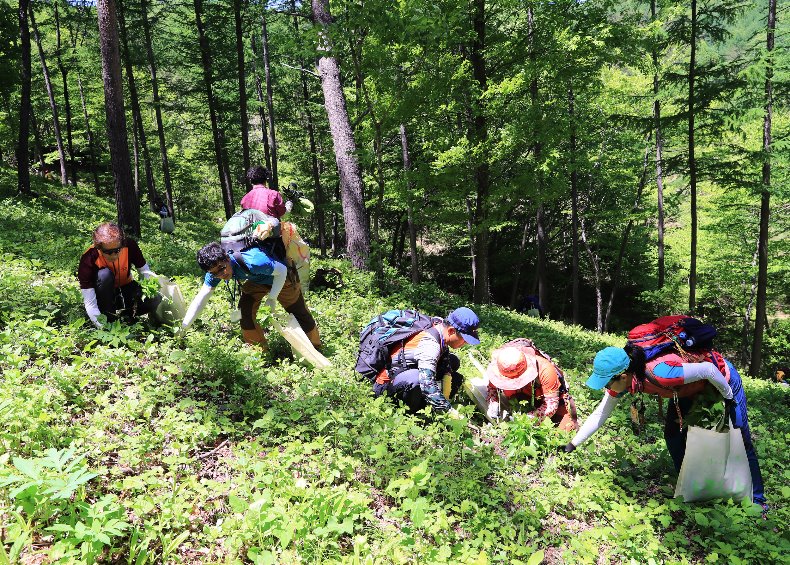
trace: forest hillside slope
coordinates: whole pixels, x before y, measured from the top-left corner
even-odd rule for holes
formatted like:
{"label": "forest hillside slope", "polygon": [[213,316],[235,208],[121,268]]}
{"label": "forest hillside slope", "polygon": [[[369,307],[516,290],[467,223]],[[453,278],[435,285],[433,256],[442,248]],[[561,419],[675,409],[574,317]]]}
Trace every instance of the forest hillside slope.
{"label": "forest hillside slope", "polygon": [[[116,216],[111,202],[80,189],[37,183],[33,188],[44,196],[29,201],[15,198],[13,172],[0,170],[0,517],[2,524],[0,562],[127,563],[530,563],[780,563],[789,553],[790,457],[787,450],[790,392],[772,383],[745,378],[751,424],[772,510],[764,521],[758,508],[726,501],[686,505],[671,498],[676,478],[664,446],[656,402],[648,402],[646,434],[637,438],[630,430],[627,407],[620,407],[606,427],[572,455],[558,452],[570,436],[522,418],[496,427],[487,426],[469,405],[462,408],[469,421],[410,417],[386,399],[373,399],[353,374],[358,332],[374,313],[393,307],[415,306],[437,316],[465,303],[465,299],[391,275],[381,291],[369,273],[354,271],[345,262],[317,260],[315,266],[337,266],[344,274],[344,286],[338,291],[315,291],[308,297],[334,367],[317,372],[292,360],[285,342],[275,337],[266,356],[245,345],[229,319],[227,294],[222,288],[183,340],[145,323],[94,330],[87,321],[74,273],[94,226]],[[567,373],[582,418],[590,413],[601,397],[582,386],[595,352],[603,346],[623,344],[623,336],[601,335],[557,322],[529,318],[500,307],[481,306],[481,352],[485,355],[507,339],[526,335],[556,357]],[[220,220],[180,218],[174,236],[160,234],[154,214],[144,216],[140,244],[153,270],[176,279],[190,300],[201,282],[194,251],[217,235]],[[462,373],[475,374],[463,352]]]}

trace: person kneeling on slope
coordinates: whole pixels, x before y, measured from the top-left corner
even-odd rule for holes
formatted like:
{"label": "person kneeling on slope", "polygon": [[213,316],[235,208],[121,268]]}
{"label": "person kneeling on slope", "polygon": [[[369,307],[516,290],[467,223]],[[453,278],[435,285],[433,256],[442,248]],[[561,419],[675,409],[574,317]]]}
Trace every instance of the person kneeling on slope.
{"label": "person kneeling on slope", "polygon": [[752,440],[748,422],[746,399],[740,375],[732,364],[714,350],[695,352],[685,352],[685,358],[672,350],[647,362],[644,350],[629,343],[625,348],[607,347],[596,354],[593,365],[593,373],[586,382],[587,386],[595,390],[606,388],[603,400],[584,422],[575,437],[565,447],[565,452],[571,452],[585,441],[602,426],[625,393],[644,393],[671,399],[668,406],[664,432],[665,441],[676,469],[679,473],[685,454],[687,429],[683,424],[683,420],[706,387],[712,386],[724,398],[728,414],[735,428],[740,429],[752,477],[753,500],[766,508],[766,502],[758,459]]}
{"label": "person kneeling on slope", "polygon": [[555,363],[536,348],[530,339],[520,338],[506,343],[492,353],[492,360],[486,371],[488,382],[488,406],[487,415],[493,419],[503,417],[502,404],[509,404],[514,400],[527,402],[529,407],[528,416],[534,417],[538,423],[548,416],[561,430],[578,430],[575,404],[568,391],[563,373]]}
{"label": "person kneeling on slope", "polygon": [[[462,307],[452,311],[446,319],[436,318],[436,323],[431,327],[390,348],[389,353],[392,360],[391,368],[382,369],[376,377],[372,387],[375,397],[384,394],[397,399],[406,404],[410,413],[415,413],[430,405],[434,411],[456,413],[449,400],[462,384],[463,378],[458,371],[460,360],[453,354],[449,352],[449,348],[457,349],[467,344],[474,346],[479,344],[478,331],[480,320],[470,308]],[[451,374],[451,384],[449,391],[443,392],[442,381],[446,374]]]}
{"label": "person kneeling on slope", "polygon": [[203,285],[189,306],[180,331],[185,331],[199,315],[211,294],[221,281],[233,281],[233,289],[228,285],[231,295],[231,302],[235,301],[237,284],[241,282],[238,310],[231,313],[231,320],[240,322],[243,338],[246,343],[259,345],[266,349],[266,336],[256,320],[257,312],[263,300],[273,313],[278,301],[286,311],[294,316],[316,350],[321,347],[319,332],[315,321],[305,302],[299,283],[288,275],[286,266],[272,258],[263,250],[254,246],[237,253],[229,254],[216,242],[211,242],[197,252],[197,260],[202,270],[206,272]]}
{"label": "person kneeling on slope", "polygon": [[142,277],[146,279],[156,277],[146,261],[136,241],[126,237],[122,228],[115,223],[107,222],[99,225],[92,234],[93,245],[83,253],[80,259],[77,273],[86,312],[92,323],[98,328],[103,327],[98,317],[103,314],[110,323],[123,315],[132,321],[138,316],[154,312],[162,299],[161,295],[145,298],[140,284],[132,278],[130,267],[134,266]]}

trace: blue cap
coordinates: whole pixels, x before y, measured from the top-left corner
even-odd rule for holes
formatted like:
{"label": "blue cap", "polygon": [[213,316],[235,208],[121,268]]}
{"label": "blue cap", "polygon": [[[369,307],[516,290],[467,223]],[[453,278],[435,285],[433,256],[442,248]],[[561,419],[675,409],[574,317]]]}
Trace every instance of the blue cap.
{"label": "blue cap", "polygon": [[458,331],[468,345],[476,345],[480,343],[477,330],[480,324],[479,317],[470,309],[466,307],[460,307],[451,312],[447,318],[447,322]]}
{"label": "blue cap", "polygon": [[619,375],[627,369],[630,363],[630,359],[624,349],[610,346],[599,351],[594,358],[593,367],[593,372],[586,382],[587,386],[595,390],[599,390],[605,387],[608,382],[615,376]]}

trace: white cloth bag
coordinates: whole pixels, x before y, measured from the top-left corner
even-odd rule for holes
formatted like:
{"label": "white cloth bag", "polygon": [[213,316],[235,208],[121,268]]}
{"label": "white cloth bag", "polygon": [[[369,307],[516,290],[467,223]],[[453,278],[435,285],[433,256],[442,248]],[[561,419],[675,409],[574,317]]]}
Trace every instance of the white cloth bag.
{"label": "white cloth bag", "polygon": [[165,276],[159,274],[157,278],[160,286],[160,292],[162,299],[154,314],[161,323],[172,325],[179,324],[183,319],[187,310],[187,306],[180,289],[178,285]]}
{"label": "white cloth bag", "polygon": [[318,351],[314,347],[305,333],[299,325],[293,314],[290,314],[287,325],[283,327],[275,317],[272,317],[272,322],[275,328],[288,342],[296,353],[300,355],[315,367],[320,368],[326,368],[332,366],[331,362]]}
{"label": "white cloth bag", "polygon": [[715,430],[689,426],[685,454],[675,490],[675,498],[682,497],[685,502],[700,501],[722,498],[732,498],[738,501],[746,498],[751,501],[753,496],[751,474],[741,431],[734,428],[729,420],[729,428],[719,431],[723,426],[723,420]]}

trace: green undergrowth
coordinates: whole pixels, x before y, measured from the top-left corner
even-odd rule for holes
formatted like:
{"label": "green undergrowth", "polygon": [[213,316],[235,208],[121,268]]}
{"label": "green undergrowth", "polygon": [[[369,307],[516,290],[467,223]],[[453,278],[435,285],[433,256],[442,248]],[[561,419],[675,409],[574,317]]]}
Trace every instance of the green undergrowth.
{"label": "green undergrowth", "polygon": [[[372,399],[353,373],[358,331],[374,314],[390,307],[413,305],[439,316],[464,302],[429,285],[414,287],[390,272],[383,286],[339,261],[316,261],[314,266],[339,267],[346,281],[341,291],[315,291],[308,297],[334,367],[317,372],[292,359],[284,340],[273,335],[270,354],[241,344],[238,329],[229,322],[227,294],[221,289],[184,339],[144,323],[96,331],[87,324],[75,275],[77,261],[96,223],[114,216],[111,203],[83,191],[41,184],[35,187],[43,196],[30,201],[10,197],[13,176],[2,170],[0,238],[0,476],[1,562],[123,563],[511,563],[777,563],[789,554],[788,392],[770,383],[745,378],[750,417],[772,510],[765,521],[753,506],[724,501],[688,505],[672,499],[675,475],[665,449],[656,402],[649,402],[647,434],[638,438],[631,433],[626,409],[620,408],[594,438],[571,455],[558,452],[571,436],[547,426],[534,426],[524,418],[496,427],[486,426],[470,405],[461,408],[469,420],[409,416],[385,399]],[[556,357],[567,372],[582,418],[594,408],[601,396],[582,386],[595,350],[623,342],[622,336],[600,335],[556,322],[536,320],[499,307],[480,307],[483,355],[507,339],[527,335]],[[201,283],[193,252],[216,235],[219,220],[180,219],[173,237],[158,233],[155,215],[144,210],[142,248],[152,268],[177,280],[189,300]],[[464,374],[474,376],[474,369],[462,353]]]}

